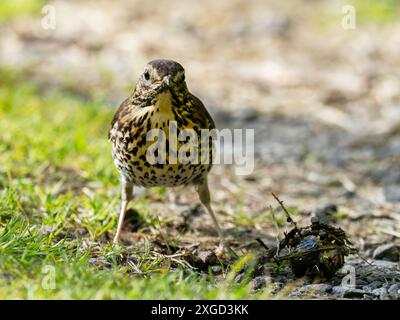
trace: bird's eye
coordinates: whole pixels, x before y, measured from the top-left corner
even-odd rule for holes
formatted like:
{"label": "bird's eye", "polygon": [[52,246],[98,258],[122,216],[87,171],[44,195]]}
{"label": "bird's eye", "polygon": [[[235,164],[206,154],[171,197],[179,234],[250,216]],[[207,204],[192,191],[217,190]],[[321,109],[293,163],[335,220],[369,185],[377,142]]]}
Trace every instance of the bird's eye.
{"label": "bird's eye", "polygon": [[150,78],[150,75],[148,71],[146,70],[144,73],[144,78],[147,82]]}

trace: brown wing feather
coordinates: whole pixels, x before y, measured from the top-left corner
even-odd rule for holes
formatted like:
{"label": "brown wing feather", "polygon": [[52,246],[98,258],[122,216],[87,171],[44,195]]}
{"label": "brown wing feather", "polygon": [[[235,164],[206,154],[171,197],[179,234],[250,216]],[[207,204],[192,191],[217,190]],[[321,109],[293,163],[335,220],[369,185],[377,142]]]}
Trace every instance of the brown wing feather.
{"label": "brown wing feather", "polygon": [[111,139],[111,134],[114,126],[117,121],[128,112],[129,112],[129,110],[128,106],[132,103],[131,98],[132,97],[128,97],[127,99],[123,101],[117,110],[111,122],[111,126],[108,132],[108,139]]}
{"label": "brown wing feather", "polygon": [[192,102],[192,108],[193,106],[192,114],[194,114],[201,124],[203,128],[211,129],[215,129],[215,125],[214,121],[208,111],[204,105],[201,100],[194,95],[190,93],[190,98]]}

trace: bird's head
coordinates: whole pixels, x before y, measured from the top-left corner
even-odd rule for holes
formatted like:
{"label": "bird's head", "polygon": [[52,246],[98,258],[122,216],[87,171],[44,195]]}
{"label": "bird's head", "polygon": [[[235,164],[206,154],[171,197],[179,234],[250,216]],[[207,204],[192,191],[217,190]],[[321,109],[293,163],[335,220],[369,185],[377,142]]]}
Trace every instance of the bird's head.
{"label": "bird's head", "polygon": [[139,79],[137,86],[141,93],[149,97],[155,97],[160,94],[169,91],[176,92],[186,88],[185,77],[185,70],[180,64],[172,60],[160,59],[153,60],[148,63]]}

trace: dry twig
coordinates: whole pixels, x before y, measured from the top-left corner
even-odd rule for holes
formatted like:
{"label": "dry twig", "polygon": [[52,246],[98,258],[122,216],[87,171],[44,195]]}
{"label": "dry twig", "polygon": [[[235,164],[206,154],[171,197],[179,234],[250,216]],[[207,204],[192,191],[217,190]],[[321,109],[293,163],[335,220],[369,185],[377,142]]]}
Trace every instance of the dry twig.
{"label": "dry twig", "polygon": [[296,229],[297,229],[297,225],[296,223],[291,217],[288,211],[281,200],[273,193],[272,194],[273,196],[279,204],[285,213],[287,217],[287,222],[291,223],[294,227]]}

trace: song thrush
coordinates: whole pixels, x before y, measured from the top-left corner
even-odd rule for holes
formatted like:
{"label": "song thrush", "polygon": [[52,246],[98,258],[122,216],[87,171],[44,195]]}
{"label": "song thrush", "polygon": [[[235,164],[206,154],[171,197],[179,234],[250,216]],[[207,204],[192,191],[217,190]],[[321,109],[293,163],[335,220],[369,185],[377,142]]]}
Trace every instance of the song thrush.
{"label": "song thrush", "polygon": [[[211,206],[207,177],[212,165],[211,161],[196,161],[182,163],[178,157],[177,161],[172,161],[169,152],[172,142],[169,129],[170,123],[176,123],[178,135],[181,130],[192,129],[198,134],[205,129],[215,129],[215,123],[201,101],[188,90],[185,79],[185,69],[178,63],[171,60],[158,59],[148,63],[133,92],[119,107],[112,121],[109,137],[112,143],[112,155],[116,166],[119,172],[122,186],[122,201],[117,231],[114,240],[117,244],[119,239],[128,203],[132,199],[134,186],[141,186],[145,187],[162,186],[171,187],[191,185],[195,186],[202,204],[207,212],[211,215],[220,239],[220,247],[223,247],[223,235]],[[166,137],[166,161],[161,163],[152,163],[147,156],[149,147],[153,145],[155,141],[148,141],[147,134],[154,129],[162,130]],[[188,139],[184,141],[178,141],[177,149]],[[212,160],[212,147],[207,152]],[[203,144],[200,148],[202,152],[206,149]]]}

